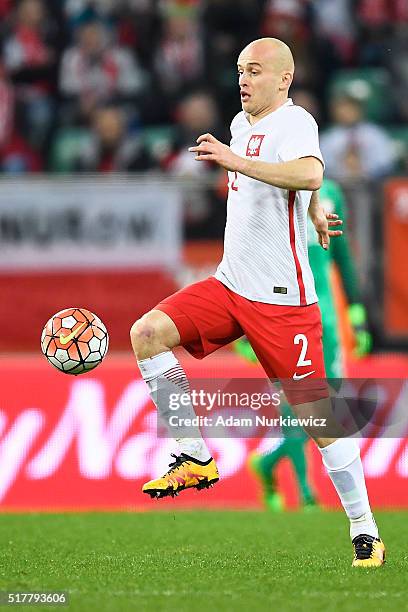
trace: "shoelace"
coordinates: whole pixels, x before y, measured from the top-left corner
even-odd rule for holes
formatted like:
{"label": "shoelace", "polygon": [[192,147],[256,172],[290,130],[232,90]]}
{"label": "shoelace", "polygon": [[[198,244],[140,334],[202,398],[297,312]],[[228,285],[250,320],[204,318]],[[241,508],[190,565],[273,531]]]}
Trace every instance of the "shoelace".
{"label": "shoelace", "polygon": [[375,539],[370,536],[362,535],[356,537],[353,541],[354,546],[355,550],[355,555],[357,559],[369,559],[371,556],[373,550],[373,546]]}
{"label": "shoelace", "polygon": [[186,458],[182,455],[177,456],[176,454],[172,453],[171,452],[171,456],[174,457],[175,461],[170,463],[169,465],[170,469],[168,470],[167,474],[170,474],[183,464],[185,461],[186,463]]}

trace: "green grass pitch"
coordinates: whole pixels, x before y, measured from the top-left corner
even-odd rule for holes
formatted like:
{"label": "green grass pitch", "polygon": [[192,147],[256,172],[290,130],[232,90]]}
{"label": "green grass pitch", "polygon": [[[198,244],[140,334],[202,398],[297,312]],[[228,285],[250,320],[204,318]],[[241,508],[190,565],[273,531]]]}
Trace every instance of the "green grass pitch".
{"label": "green grass pitch", "polygon": [[408,581],[407,512],[376,513],[389,554],[384,568],[369,571],[351,568],[351,549],[345,516],[337,512],[271,514],[262,512],[187,512],[175,510],[175,512],[62,514],[4,514],[0,515],[1,559],[0,589],[21,591],[68,590],[70,599],[69,607],[31,606],[32,610],[57,609],[90,612],[154,611],[223,612],[282,610],[347,611],[407,609]]}

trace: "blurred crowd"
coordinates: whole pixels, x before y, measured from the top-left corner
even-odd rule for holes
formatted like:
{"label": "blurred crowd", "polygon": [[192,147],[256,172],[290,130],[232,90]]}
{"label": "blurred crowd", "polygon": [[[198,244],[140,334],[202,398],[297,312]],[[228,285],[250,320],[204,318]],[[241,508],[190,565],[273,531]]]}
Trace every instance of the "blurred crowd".
{"label": "blurred crowd", "polygon": [[[44,171],[67,172],[159,171],[182,177],[204,172],[185,151],[199,133],[210,131],[226,142],[229,138],[228,126],[234,114],[240,110],[235,59],[246,43],[260,36],[280,37],[292,47],[296,63],[295,83],[291,91],[294,101],[311,111],[321,126],[323,151],[329,176],[336,178],[379,178],[391,172],[401,172],[408,168],[408,104],[408,0],[0,0],[0,172],[9,174]],[[191,216],[191,235],[211,234],[211,228],[217,225],[219,191],[192,197],[186,214]],[[209,163],[206,173],[216,173]]]}

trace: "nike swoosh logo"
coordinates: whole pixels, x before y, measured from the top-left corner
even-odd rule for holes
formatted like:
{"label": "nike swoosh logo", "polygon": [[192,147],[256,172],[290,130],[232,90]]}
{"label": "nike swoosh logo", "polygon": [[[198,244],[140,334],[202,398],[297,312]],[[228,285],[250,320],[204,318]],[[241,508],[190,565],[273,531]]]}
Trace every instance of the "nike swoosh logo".
{"label": "nike swoosh logo", "polygon": [[300,374],[294,373],[293,378],[293,380],[299,380],[305,378],[309,376],[315,372],[315,370],[308,372],[304,374]]}
{"label": "nike swoosh logo", "polygon": [[61,334],[60,335],[59,340],[62,345],[65,345],[69,343],[78,333],[86,323],[87,322],[83,322],[72,332],[69,335],[65,336]]}

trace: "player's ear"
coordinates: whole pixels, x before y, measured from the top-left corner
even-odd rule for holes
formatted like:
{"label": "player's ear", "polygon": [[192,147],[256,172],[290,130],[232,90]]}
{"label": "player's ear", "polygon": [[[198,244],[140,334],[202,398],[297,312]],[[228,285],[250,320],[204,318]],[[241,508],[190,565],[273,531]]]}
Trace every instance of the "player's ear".
{"label": "player's ear", "polygon": [[290,71],[286,71],[282,73],[281,78],[281,83],[279,89],[283,91],[289,89],[293,79],[293,75]]}

